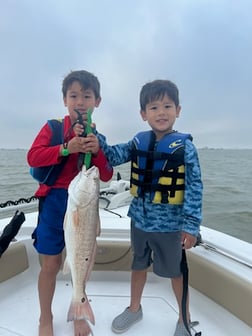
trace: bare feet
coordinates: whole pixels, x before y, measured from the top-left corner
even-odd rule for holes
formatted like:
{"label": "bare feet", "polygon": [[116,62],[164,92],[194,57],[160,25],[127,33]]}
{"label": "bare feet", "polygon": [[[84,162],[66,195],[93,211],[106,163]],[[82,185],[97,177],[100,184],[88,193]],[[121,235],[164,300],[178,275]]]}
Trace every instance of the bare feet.
{"label": "bare feet", "polygon": [[74,336],[87,336],[92,335],[91,329],[87,321],[83,320],[75,320],[74,323]]}

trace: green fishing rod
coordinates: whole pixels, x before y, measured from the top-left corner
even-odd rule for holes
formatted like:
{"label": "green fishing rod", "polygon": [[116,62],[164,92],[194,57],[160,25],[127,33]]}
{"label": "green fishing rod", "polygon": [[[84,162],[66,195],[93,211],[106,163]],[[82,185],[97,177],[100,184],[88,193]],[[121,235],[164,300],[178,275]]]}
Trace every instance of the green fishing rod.
{"label": "green fishing rod", "polygon": [[[92,130],[91,126],[92,122],[91,113],[92,115],[92,110],[89,108],[87,111],[87,121],[88,122],[84,123],[81,113],[76,109],[75,110],[78,116],[77,122],[84,126],[84,132],[79,136],[84,137],[88,136],[87,135],[92,133]],[[87,170],[88,168],[89,170],[91,163],[91,161],[92,153],[90,152],[86,153],[79,153],[78,164],[77,163],[79,172],[84,164]]]}
{"label": "green fishing rod", "polygon": [[[92,114],[91,109],[88,109],[87,114],[87,123],[85,133],[87,135],[92,133],[91,122],[92,124],[91,112]],[[92,156],[91,152],[87,152],[89,153],[85,153],[84,160],[84,164],[86,167],[86,169],[89,169],[91,164],[91,156]]]}

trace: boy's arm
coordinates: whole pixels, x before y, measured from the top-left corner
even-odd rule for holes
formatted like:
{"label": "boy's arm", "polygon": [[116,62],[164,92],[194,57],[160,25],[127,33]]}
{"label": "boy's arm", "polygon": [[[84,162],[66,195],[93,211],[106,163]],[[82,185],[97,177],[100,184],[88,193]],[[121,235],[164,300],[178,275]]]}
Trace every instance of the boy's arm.
{"label": "boy's arm", "polygon": [[58,163],[62,160],[61,159],[58,154],[59,152],[60,145],[50,146],[50,142],[52,137],[52,132],[47,122],[41,129],[35,138],[31,147],[28,151],[27,155],[27,159],[29,166],[33,167],[37,167],[53,165]]}
{"label": "boy's arm", "polygon": [[[91,159],[92,164],[96,166],[99,170],[100,179],[104,182],[108,181],[112,178],[113,174],[113,169],[111,165],[109,163],[103,152],[100,148],[99,141],[96,135],[92,133],[91,133],[84,137],[77,137],[77,139],[81,140],[83,143],[80,153],[84,153],[83,154],[87,153],[92,154]],[[83,159],[85,164],[84,156],[80,159]],[[86,163],[89,164],[89,162]]]}
{"label": "boy's arm", "polygon": [[197,151],[195,147],[191,141],[187,139],[185,146],[185,183],[184,204],[183,208],[184,216],[184,221],[182,231],[196,237],[198,235],[201,221],[202,219],[202,206],[203,184],[201,178],[201,171]]}
{"label": "boy's arm", "polygon": [[92,162],[99,170],[100,178],[103,182],[107,182],[108,181],[112,178],[113,174],[113,169],[107,160],[102,150],[100,149],[97,154],[96,156],[92,156]]}
{"label": "boy's arm", "polygon": [[127,162],[131,160],[132,144],[132,140],[127,143],[123,143],[111,146],[107,144],[105,136],[95,131],[95,133],[94,133],[97,137],[98,138],[100,147],[104,153],[111,166],[117,166]]}

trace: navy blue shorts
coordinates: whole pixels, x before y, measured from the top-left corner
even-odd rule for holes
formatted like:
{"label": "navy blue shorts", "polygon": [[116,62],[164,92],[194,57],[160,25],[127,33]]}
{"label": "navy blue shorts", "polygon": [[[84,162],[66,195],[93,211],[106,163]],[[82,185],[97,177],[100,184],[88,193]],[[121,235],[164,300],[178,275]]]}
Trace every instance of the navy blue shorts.
{"label": "navy blue shorts", "polygon": [[133,253],[132,270],[144,270],[153,264],[153,272],[159,276],[169,278],[175,278],[181,276],[181,270],[180,265],[182,257],[181,232],[146,232],[136,228],[133,221],[131,221],[131,238]]}
{"label": "navy blue shorts", "polygon": [[51,189],[47,196],[39,200],[39,211],[38,222],[37,226],[32,235],[32,237],[34,240],[34,246],[38,253],[42,254],[51,255],[56,255],[61,253],[65,246],[63,224],[66,210],[68,195],[68,191],[65,189],[58,189],[54,188],[56,189]]}

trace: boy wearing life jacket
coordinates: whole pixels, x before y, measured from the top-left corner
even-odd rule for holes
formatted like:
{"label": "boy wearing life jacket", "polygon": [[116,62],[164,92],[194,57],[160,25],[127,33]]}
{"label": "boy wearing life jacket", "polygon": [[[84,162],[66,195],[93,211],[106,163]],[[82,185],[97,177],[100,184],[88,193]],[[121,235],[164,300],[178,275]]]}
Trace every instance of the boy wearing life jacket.
{"label": "boy wearing life jacket", "polygon": [[[84,162],[83,154],[92,153],[91,165],[97,166],[99,170],[101,181],[109,181],[113,174],[113,170],[107,161],[99,145],[97,137],[92,133],[85,136],[77,136],[74,130],[75,123],[87,120],[87,112],[92,112],[100,103],[100,84],[96,76],[84,70],[70,72],[63,80],[62,89],[64,104],[68,110],[68,114],[62,120],[49,120],[40,130],[27,154],[27,160],[32,169],[32,175],[40,182],[39,187],[35,194],[39,199],[39,212],[38,225],[32,235],[37,252],[42,255],[42,267],[39,275],[38,286],[41,313],[40,314],[39,336],[53,336],[53,316],[51,308],[56,282],[56,277],[62,262],[62,252],[65,247],[63,225],[64,217],[66,210],[69,184],[79,172],[80,168],[79,157]],[[90,326],[83,320],[74,320],[74,336],[87,336],[91,334]]]}
{"label": "boy wearing life jacket", "polygon": [[131,161],[131,192],[134,197],[129,208],[128,215],[131,219],[131,237],[133,253],[131,284],[131,296],[130,305],[118,316],[112,321],[112,330],[116,333],[121,333],[126,331],[135,323],[141,320],[143,316],[141,302],[142,294],[147,276],[147,268],[152,264],[154,273],[162,277],[171,278],[172,286],[179,307],[179,317],[175,329],[174,336],[186,336],[191,335],[190,328],[190,317],[188,300],[183,304],[186,309],[186,314],[182,314],[183,277],[181,267],[182,251],[189,249],[195,245],[199,231],[201,221],[202,191],[201,171],[196,148],[193,144],[191,135],[177,132],[173,128],[175,121],[179,117],[181,108],[179,104],[179,91],[175,84],[167,80],[156,80],[143,86],[140,95],[141,116],[143,120],[148,122],[151,130],[138,133],[129,143],[107,146],[105,136],[97,134],[101,146],[112,167],[126,162]]}

